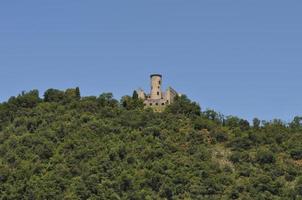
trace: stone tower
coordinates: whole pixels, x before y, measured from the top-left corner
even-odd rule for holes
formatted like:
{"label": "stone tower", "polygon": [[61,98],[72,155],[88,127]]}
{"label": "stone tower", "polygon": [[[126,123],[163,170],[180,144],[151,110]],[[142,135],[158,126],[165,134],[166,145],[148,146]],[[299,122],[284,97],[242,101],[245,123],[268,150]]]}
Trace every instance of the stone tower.
{"label": "stone tower", "polygon": [[150,76],[151,80],[151,99],[162,99],[162,93],[161,89],[162,81],[162,75],[158,74],[153,74]]}
{"label": "stone tower", "polygon": [[153,108],[155,111],[160,112],[164,110],[166,106],[172,103],[173,103],[174,99],[176,96],[180,96],[173,88],[169,87],[168,88],[164,93],[161,88],[162,84],[162,75],[158,74],[153,74],[150,76],[151,80],[151,90],[150,94],[147,94],[141,89],[136,90],[140,99],[142,99],[146,108],[149,107]]}

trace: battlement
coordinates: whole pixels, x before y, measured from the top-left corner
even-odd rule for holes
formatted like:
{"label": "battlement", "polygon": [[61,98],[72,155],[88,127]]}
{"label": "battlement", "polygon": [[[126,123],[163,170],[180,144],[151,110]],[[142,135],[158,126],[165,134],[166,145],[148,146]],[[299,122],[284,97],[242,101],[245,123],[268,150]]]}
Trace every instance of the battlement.
{"label": "battlement", "polygon": [[155,76],[161,77],[162,79],[162,75],[160,74],[151,74],[150,77],[151,78]]}

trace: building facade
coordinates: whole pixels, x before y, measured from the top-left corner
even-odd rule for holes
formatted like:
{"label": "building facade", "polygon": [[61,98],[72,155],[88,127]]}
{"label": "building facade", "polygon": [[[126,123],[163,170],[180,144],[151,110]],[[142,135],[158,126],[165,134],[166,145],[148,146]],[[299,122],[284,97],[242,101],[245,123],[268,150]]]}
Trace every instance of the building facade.
{"label": "building facade", "polygon": [[140,99],[144,100],[144,104],[146,108],[150,107],[159,112],[164,110],[165,107],[173,102],[174,98],[179,95],[173,88],[169,87],[168,88],[164,93],[162,90],[162,75],[158,74],[153,74],[150,76],[151,82],[151,90],[150,94],[146,94],[142,89],[137,90],[138,96]]}

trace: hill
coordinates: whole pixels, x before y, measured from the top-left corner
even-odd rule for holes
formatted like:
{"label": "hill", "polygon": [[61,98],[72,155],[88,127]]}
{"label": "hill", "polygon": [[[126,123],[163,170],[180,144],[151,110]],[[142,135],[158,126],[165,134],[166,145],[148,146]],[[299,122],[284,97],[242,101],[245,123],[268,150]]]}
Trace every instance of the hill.
{"label": "hill", "polygon": [[246,120],[231,116],[226,117],[211,110],[201,111],[199,105],[190,101],[185,95],[179,98],[163,112],[157,113],[149,109],[143,109],[143,103],[135,97],[126,96],[120,101],[115,100],[110,92],[99,96],[81,97],[80,90],[76,88],[63,91],[52,89],[46,91],[43,98],[39,98],[39,92],[35,90],[11,98],[0,105],[0,199],[68,199],[72,200],[81,199],[129,199],[133,200],[166,199],[271,199],[302,199],[302,128],[299,117],[295,118],[291,124],[286,124],[279,120],[264,123],[255,118],[252,126]]}

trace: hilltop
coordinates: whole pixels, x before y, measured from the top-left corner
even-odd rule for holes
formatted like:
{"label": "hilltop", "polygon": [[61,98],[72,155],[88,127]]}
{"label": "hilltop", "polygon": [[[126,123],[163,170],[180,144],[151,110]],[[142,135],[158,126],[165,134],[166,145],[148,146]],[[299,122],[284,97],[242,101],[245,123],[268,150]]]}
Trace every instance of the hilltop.
{"label": "hilltop", "polygon": [[264,123],[255,118],[251,126],[247,120],[232,116],[226,117],[212,110],[202,111],[199,105],[185,96],[176,96],[174,102],[167,106],[163,112],[155,112],[150,108],[144,109],[144,102],[135,95],[123,97],[120,101],[114,99],[112,93],[105,93],[98,96],[81,97],[80,90],[76,88],[63,91],[52,89],[46,91],[42,99],[37,90],[23,93],[0,104],[0,199],[71,199],[129,199],[133,200],[154,199],[278,199],[302,199],[302,133],[301,118],[297,117],[288,125],[279,120]]}

